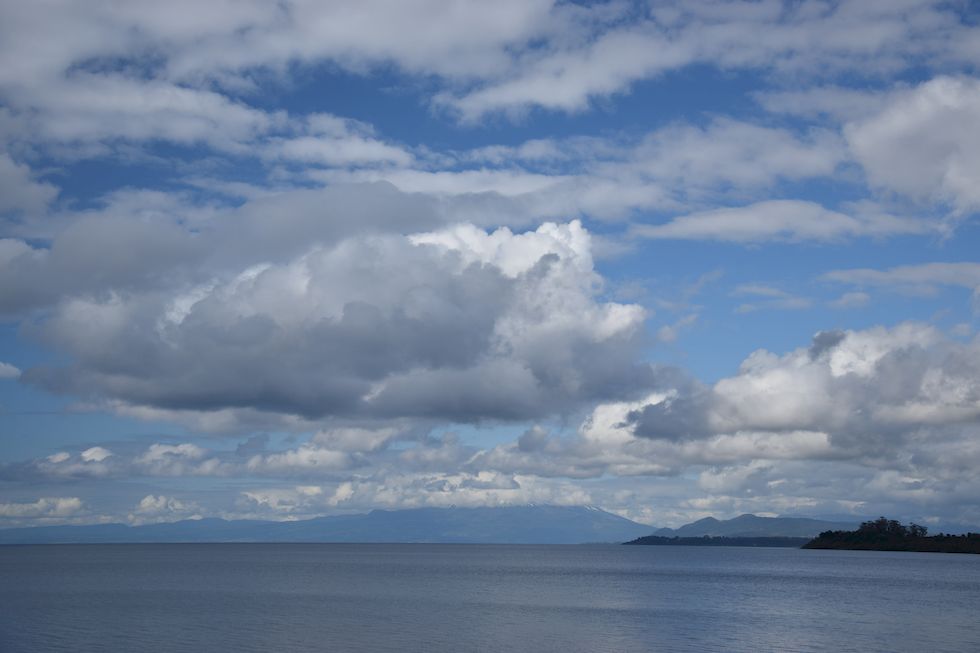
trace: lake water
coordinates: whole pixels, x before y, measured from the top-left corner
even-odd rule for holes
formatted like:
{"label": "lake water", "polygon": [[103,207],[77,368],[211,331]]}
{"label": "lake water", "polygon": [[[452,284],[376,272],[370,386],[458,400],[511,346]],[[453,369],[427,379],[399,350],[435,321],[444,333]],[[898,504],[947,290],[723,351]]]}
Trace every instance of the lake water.
{"label": "lake water", "polygon": [[699,547],[463,545],[208,544],[200,545],[72,545],[0,547],[0,651],[39,653],[49,651],[352,651],[415,651],[431,653],[469,651],[601,652],[606,651],[909,651],[980,651],[980,556],[969,555]]}

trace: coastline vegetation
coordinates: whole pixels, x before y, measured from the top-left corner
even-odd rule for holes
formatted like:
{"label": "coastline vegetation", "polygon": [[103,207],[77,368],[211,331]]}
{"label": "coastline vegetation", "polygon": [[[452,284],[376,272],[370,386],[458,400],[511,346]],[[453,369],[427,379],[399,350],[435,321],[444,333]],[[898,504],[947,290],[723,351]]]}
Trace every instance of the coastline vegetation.
{"label": "coastline vegetation", "polygon": [[962,553],[980,553],[980,533],[970,533],[959,535],[941,534],[929,536],[927,527],[912,523],[906,526],[895,520],[880,517],[879,519],[863,522],[857,531],[825,531],[802,546],[806,549],[832,549],[855,550],[901,551]]}

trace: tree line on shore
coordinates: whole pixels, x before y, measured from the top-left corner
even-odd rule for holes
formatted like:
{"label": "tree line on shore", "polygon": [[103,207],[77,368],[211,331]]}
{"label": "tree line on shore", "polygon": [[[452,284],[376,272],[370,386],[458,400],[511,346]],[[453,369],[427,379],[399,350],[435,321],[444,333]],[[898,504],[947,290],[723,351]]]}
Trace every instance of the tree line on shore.
{"label": "tree line on shore", "polygon": [[857,531],[825,531],[802,547],[808,549],[837,549],[860,550],[905,551],[964,553],[980,553],[980,533],[970,533],[959,535],[940,534],[929,536],[927,527],[912,523],[906,526],[895,520],[881,517],[875,520],[863,522]]}

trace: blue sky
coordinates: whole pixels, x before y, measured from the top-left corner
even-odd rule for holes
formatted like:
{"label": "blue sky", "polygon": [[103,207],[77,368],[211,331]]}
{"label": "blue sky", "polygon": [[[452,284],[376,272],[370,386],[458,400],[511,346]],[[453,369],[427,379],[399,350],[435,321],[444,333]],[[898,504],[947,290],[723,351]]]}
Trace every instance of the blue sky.
{"label": "blue sky", "polygon": [[658,526],[738,513],[875,516],[977,525],[980,457],[980,263],[977,259],[980,164],[980,50],[976,6],[969,2],[466,2],[225,2],[0,4],[0,526],[121,521],[136,524],[206,516],[292,519],[381,508],[538,503],[591,504]]}

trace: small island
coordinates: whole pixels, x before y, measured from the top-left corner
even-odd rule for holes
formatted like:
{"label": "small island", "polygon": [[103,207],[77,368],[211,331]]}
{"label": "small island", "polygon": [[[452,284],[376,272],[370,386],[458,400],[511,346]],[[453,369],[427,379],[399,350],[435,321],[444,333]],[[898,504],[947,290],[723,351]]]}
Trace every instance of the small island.
{"label": "small island", "polygon": [[961,535],[940,534],[929,536],[926,527],[911,523],[907,527],[896,521],[881,517],[876,520],[863,522],[857,531],[824,531],[815,538],[803,545],[803,549],[827,549],[963,553],[980,553],[980,533],[969,533]]}

